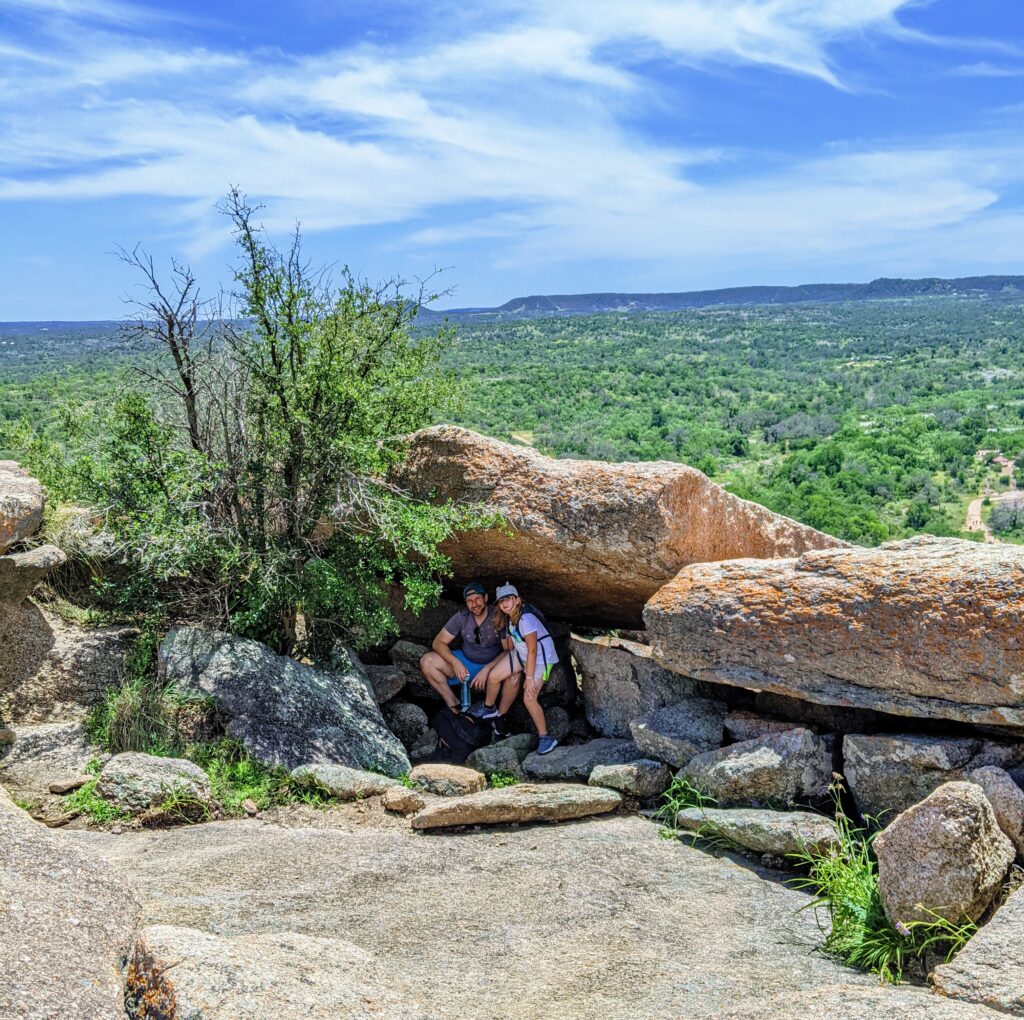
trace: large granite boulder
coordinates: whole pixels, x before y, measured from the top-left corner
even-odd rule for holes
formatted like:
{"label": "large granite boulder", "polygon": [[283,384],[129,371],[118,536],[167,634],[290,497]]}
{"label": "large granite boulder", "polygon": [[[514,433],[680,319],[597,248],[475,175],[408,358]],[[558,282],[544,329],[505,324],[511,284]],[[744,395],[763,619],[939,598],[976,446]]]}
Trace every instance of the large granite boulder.
{"label": "large granite boulder", "polygon": [[392,701],[382,706],[382,714],[388,726],[406,748],[411,750],[420,740],[429,728],[429,721],[426,712],[419,706],[412,703],[400,701]]}
{"label": "large granite boulder", "polygon": [[590,640],[573,635],[569,642],[569,648],[581,678],[581,689],[587,721],[601,736],[619,738],[630,737],[630,722],[653,711],[702,692],[702,685],[664,668],[653,660],[651,648],[646,645],[611,636],[603,636]]}
{"label": "large granite boulder", "polygon": [[1019,625],[1024,611],[1024,547],[1006,544],[986,544],[924,536],[871,548],[825,549],[778,561],[748,559],[687,567],[649,601],[644,615],[658,662],[687,676],[736,686],[776,692],[808,700],[910,716],[1024,728],[1024,642]]}
{"label": "large granite boulder", "polygon": [[422,830],[462,825],[503,824],[574,819],[614,811],[623,800],[617,791],[601,787],[570,784],[520,784],[474,793],[463,797],[451,798],[429,805],[412,817],[411,823],[413,828]]}
{"label": "large granite boulder", "polygon": [[684,765],[698,754],[717,749],[722,743],[726,706],[721,702],[698,697],[692,697],[654,711],[632,722],[630,728],[633,739],[646,757],[658,759],[678,768]]}
{"label": "large granite boulder", "polygon": [[358,800],[373,796],[383,795],[393,788],[404,789],[396,779],[365,771],[334,764],[308,764],[294,769],[291,774],[294,779],[305,785],[324,789],[333,797],[343,800]]}
{"label": "large granite boulder", "polygon": [[924,800],[901,814],[874,839],[873,846],[877,859],[879,894],[888,917],[894,922],[933,920],[935,913],[951,922],[976,921],[992,903],[1015,857],[1014,846],[1000,830],[988,800],[978,786],[964,782],[950,782],[939,787]]}
{"label": "large granite boulder", "polygon": [[240,740],[257,759],[292,769],[304,764],[335,763],[396,776],[409,772],[410,761],[399,740],[390,732],[372,695],[368,679],[354,668],[331,671],[317,669],[279,655],[257,642],[222,633],[192,628],[178,628],[169,633],[159,648],[158,667],[161,680],[174,683],[182,692],[211,696],[227,718],[227,735]]}
{"label": "large granite boulder", "polygon": [[0,783],[27,798],[35,798],[47,794],[50,785],[74,775],[83,775],[87,766],[94,760],[106,761],[109,757],[98,747],[90,743],[81,723],[45,723],[14,727],[15,742],[8,753],[0,759]]}
{"label": "large granite boulder", "polygon": [[445,545],[459,577],[477,577],[491,585],[513,580],[549,614],[631,627],[639,623],[644,602],[688,563],[748,557],[797,556],[807,550],[838,547],[845,543],[728,493],[694,468],[672,463],[608,463],[551,459],[533,450],[500,442],[454,426],[436,426],[416,433],[409,438],[407,459],[396,471],[394,479],[418,497],[440,500],[474,501],[503,516],[511,526],[463,533]]}
{"label": "large granite boulder", "polygon": [[992,919],[978,931],[952,961],[935,967],[930,977],[936,990],[947,998],[981,1004],[990,1007],[998,1014],[1024,1016],[1024,954],[1020,951],[1024,943],[1024,889],[1017,889],[999,909]]}
{"label": "large granite boulder", "polygon": [[605,787],[616,790],[628,796],[644,799],[658,797],[668,788],[671,778],[671,772],[663,762],[650,759],[639,759],[632,762],[620,764],[600,765],[593,769],[588,780],[588,785]]}
{"label": "large granite boulder", "polygon": [[13,461],[0,461],[0,553],[32,536],[42,524],[45,499],[41,484]]}
{"label": "large granite boulder", "polygon": [[697,755],[679,772],[679,776],[713,797],[720,807],[752,805],[758,806],[820,800],[826,797],[832,773],[832,754],[828,741],[803,728],[795,728]]}
{"label": "large granite boulder", "polygon": [[981,788],[992,807],[999,827],[1014,845],[1019,859],[1024,859],[1024,791],[1018,786],[1007,772],[997,766],[985,766],[969,772],[966,779]]}
{"label": "large granite boulder", "polygon": [[102,768],[96,787],[97,795],[120,808],[131,813],[140,813],[174,795],[187,797],[204,805],[209,804],[211,794],[209,781],[204,771],[190,760],[161,757],[135,752],[125,752],[112,757]]}
{"label": "large granite boulder", "polygon": [[131,945],[142,908],[130,882],[93,853],[81,850],[63,836],[31,820],[0,787],[0,978],[0,1017],[46,1020],[61,1018],[88,1018],[92,1020],[124,1020],[124,1011],[120,961]]}
{"label": "large granite boulder", "polygon": [[837,823],[826,816],[806,811],[781,811],[747,808],[718,809],[693,807],[680,810],[676,816],[676,823],[679,828],[701,835],[722,838],[741,847],[755,852],[783,856],[810,851],[824,852],[839,847],[841,841]]}

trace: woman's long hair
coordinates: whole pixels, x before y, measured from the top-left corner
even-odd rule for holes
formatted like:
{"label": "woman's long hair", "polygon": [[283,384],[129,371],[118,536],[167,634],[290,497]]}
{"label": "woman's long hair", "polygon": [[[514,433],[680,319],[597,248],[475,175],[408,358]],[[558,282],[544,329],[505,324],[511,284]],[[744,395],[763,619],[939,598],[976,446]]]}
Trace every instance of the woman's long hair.
{"label": "woman's long hair", "polygon": [[517,626],[522,614],[525,603],[521,596],[514,596],[518,600],[511,614],[506,614],[497,606],[496,606],[492,621],[496,632],[500,634],[504,630],[510,626]]}

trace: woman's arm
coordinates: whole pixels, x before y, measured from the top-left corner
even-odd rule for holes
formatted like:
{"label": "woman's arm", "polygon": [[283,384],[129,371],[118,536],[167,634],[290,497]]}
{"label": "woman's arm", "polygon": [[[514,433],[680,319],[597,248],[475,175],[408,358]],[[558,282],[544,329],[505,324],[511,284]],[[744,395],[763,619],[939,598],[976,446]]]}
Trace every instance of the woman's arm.
{"label": "woman's arm", "polygon": [[526,668],[526,680],[528,681],[534,677],[537,657],[537,648],[538,646],[536,633],[530,632],[523,635],[528,650]]}

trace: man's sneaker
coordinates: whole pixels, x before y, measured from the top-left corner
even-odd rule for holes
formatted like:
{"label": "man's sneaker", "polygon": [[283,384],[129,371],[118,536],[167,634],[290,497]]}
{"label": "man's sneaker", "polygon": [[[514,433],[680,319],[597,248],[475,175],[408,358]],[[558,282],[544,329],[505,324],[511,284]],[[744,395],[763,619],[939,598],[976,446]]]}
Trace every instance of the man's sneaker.
{"label": "man's sneaker", "polygon": [[468,710],[466,714],[479,720],[484,721],[498,718],[500,714],[496,706],[486,706],[483,702],[479,702]]}
{"label": "man's sneaker", "polygon": [[547,734],[539,738],[537,753],[540,755],[544,755],[554,750],[558,745],[558,741]]}

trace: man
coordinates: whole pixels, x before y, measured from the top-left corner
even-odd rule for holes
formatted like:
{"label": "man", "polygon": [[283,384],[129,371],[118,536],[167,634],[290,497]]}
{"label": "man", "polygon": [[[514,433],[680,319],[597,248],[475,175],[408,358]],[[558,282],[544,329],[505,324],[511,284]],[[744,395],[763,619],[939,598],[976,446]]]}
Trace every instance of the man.
{"label": "man", "polygon": [[[491,666],[506,655],[489,613],[487,591],[482,583],[474,581],[465,586],[462,593],[466,606],[449,619],[433,640],[432,649],[420,659],[420,668],[425,678],[454,714],[460,714],[460,701],[453,689],[468,681],[474,689],[484,689]],[[461,641],[461,647],[451,647],[456,641]]]}

